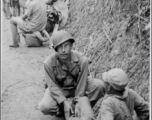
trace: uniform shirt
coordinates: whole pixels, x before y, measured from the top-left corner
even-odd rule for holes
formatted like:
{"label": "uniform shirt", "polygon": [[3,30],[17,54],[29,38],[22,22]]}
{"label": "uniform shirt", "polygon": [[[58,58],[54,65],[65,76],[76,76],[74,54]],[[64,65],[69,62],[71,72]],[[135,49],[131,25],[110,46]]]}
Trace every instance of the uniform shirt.
{"label": "uniform shirt", "polygon": [[[47,57],[44,63],[44,68],[46,76],[46,81],[48,85],[51,92],[51,95],[59,104],[63,102],[66,98],[67,97],[71,96],[72,93],[75,98],[76,98],[84,96],[86,88],[87,81],[89,73],[88,66],[89,63],[88,60],[83,54],[73,50],[71,52],[71,63],[70,63],[67,65],[66,65],[60,61],[57,53],[54,53]],[[68,75],[70,71],[72,75],[67,76],[67,73]],[[73,92],[74,90],[74,94]]]}
{"label": "uniform shirt", "polygon": [[37,31],[41,31],[45,29],[47,21],[46,7],[45,3],[41,0],[33,0],[28,4],[27,9],[25,13],[26,16],[27,14],[28,18],[27,18],[28,20],[23,23],[23,26],[28,30],[26,31],[30,31],[34,32]]}
{"label": "uniform shirt", "polygon": [[134,109],[139,119],[144,120],[148,120],[149,116],[149,108],[147,102],[134,91],[131,89],[127,88],[125,91],[123,96],[111,95],[105,95],[105,96],[102,101],[98,117],[97,116],[97,120],[132,120]]}

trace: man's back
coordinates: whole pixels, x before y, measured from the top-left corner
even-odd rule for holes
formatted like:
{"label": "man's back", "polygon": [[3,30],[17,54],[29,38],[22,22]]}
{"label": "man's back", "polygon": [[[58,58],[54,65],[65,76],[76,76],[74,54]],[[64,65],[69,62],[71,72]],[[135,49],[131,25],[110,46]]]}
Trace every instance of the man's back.
{"label": "man's back", "polygon": [[25,26],[29,29],[34,32],[37,31],[41,31],[45,29],[47,21],[46,9],[46,5],[45,4],[42,0],[32,0],[28,5],[26,13],[25,13],[28,17],[28,22],[25,23]]}
{"label": "man's back", "polygon": [[135,110],[139,118],[145,119],[148,118],[149,111],[148,104],[143,100],[144,99],[134,91],[130,89],[126,89],[123,95],[124,96],[112,95],[106,95],[102,101],[98,117],[98,120],[106,120],[104,119],[113,120],[132,120],[132,118],[134,110]]}

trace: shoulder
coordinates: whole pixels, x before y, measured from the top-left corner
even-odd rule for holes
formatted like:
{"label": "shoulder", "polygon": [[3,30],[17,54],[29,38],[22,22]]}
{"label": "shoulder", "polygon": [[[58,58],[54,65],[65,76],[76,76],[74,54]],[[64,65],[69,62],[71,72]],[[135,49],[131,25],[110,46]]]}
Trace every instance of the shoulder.
{"label": "shoulder", "polygon": [[128,99],[135,101],[139,101],[144,99],[134,90],[128,88]]}
{"label": "shoulder", "polygon": [[112,111],[115,109],[115,103],[113,98],[111,97],[107,97],[109,98],[103,98],[103,100],[101,104],[100,111],[102,110],[105,111],[105,110]]}
{"label": "shoulder", "polygon": [[27,6],[27,9],[33,8],[35,4],[35,0],[30,0]]}
{"label": "shoulder", "polygon": [[116,96],[112,95],[105,95],[103,99],[103,102],[101,102],[105,105],[109,106],[113,108],[117,108],[122,101],[123,103],[123,100],[118,99]]}
{"label": "shoulder", "polygon": [[30,0],[29,4],[27,5],[31,6],[35,4],[36,2],[36,0]]}
{"label": "shoulder", "polygon": [[51,55],[47,56],[45,60],[44,61],[45,66],[46,65],[53,66],[55,64],[56,58],[56,52],[52,53]]}
{"label": "shoulder", "polygon": [[128,90],[128,94],[132,96],[134,96],[138,95],[138,93],[132,89],[128,88],[125,89]]}
{"label": "shoulder", "polygon": [[78,51],[74,50],[72,50],[73,54],[75,54],[79,60],[80,63],[89,63],[89,58],[87,57],[82,53]]}
{"label": "shoulder", "polygon": [[115,98],[113,97],[106,97],[106,94],[103,99],[102,104],[108,105],[112,105],[115,100]]}

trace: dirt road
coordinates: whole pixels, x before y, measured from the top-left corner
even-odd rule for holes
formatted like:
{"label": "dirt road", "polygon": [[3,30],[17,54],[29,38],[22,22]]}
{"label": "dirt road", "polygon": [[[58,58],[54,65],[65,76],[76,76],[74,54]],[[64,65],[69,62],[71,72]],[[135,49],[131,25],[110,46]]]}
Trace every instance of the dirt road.
{"label": "dirt road", "polygon": [[21,42],[21,43],[19,48],[10,48],[8,44],[12,44],[12,39],[11,35],[10,22],[3,15],[2,20],[2,32],[1,30],[2,37],[1,41],[2,47],[2,64],[1,95],[1,116],[2,120],[51,120],[55,117],[48,116],[44,116],[40,111],[36,109],[36,106],[43,96],[44,92],[44,83],[43,81],[44,77],[43,62],[46,57],[47,56],[54,51],[47,48],[49,47],[45,46],[37,48],[27,48],[23,39],[22,37]]}

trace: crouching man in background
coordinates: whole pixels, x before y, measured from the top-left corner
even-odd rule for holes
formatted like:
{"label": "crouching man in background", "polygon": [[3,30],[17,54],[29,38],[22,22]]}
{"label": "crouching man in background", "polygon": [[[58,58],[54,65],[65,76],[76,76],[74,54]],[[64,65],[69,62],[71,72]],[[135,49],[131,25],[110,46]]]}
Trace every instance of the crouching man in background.
{"label": "crouching man in background", "polygon": [[94,116],[91,106],[95,104],[98,99],[104,96],[104,85],[102,81],[98,79],[94,79],[90,77],[88,77],[89,73],[88,64],[89,66],[89,59],[86,57],[81,53],[77,51],[72,50],[73,44],[75,40],[67,31],[61,30],[53,34],[52,39],[54,48],[56,52],[47,57],[44,63],[44,67],[46,80],[48,87],[45,91],[44,97],[43,98],[39,104],[39,109],[45,114],[49,114],[58,116],[64,113],[65,115],[66,120],[69,120],[70,116],[73,115],[77,117],[79,117],[83,120],[91,120],[95,117]]}

